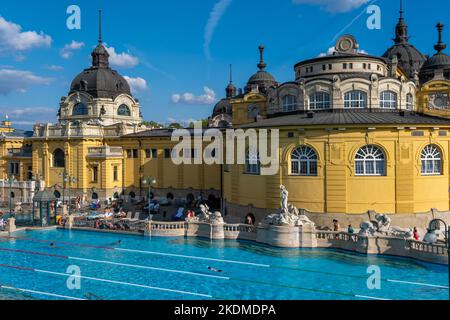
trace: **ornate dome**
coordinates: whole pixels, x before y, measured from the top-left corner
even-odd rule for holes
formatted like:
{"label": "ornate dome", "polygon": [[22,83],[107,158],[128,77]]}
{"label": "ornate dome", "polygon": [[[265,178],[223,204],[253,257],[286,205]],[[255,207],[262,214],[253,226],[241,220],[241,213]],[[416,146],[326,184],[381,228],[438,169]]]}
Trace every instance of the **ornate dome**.
{"label": "ornate dome", "polygon": [[408,33],[408,28],[404,20],[403,15],[403,6],[401,1],[400,16],[399,21],[396,27],[396,36],[394,40],[395,44],[384,53],[383,57],[392,60],[395,55],[398,59],[399,65],[406,73],[411,79],[415,77],[415,72],[418,72],[421,68],[426,59],[426,58],[421,52],[408,42],[409,38]]}
{"label": "ornate dome", "polygon": [[264,47],[262,44],[259,48],[260,54],[260,61],[258,65],[259,71],[250,78],[245,89],[247,93],[251,91],[254,86],[258,86],[260,92],[266,93],[268,89],[272,86],[276,86],[277,82],[273,76],[264,69],[268,66],[264,61]]}
{"label": "ornate dome", "polygon": [[437,53],[428,59],[424,63],[419,76],[422,83],[424,83],[434,78],[437,70],[442,70],[442,75],[449,79],[450,79],[450,56],[449,56],[443,52],[446,48],[446,44],[443,43],[442,38],[442,33],[444,26],[442,23],[438,23],[437,27],[439,35],[438,43],[434,47]]}
{"label": "ornate dome", "polygon": [[131,95],[131,90],[128,83],[117,71],[113,70],[109,67],[109,54],[102,42],[101,29],[101,19],[98,45],[91,54],[92,58],[92,66],[88,69],[86,69],[78,75],[75,78],[72,82],[69,95],[76,92],[85,92],[96,98],[106,98],[113,99],[122,94]]}
{"label": "ornate dome", "polygon": [[228,98],[220,100],[217,104],[216,104],[214,108],[212,117],[214,117],[221,114],[227,114],[231,116],[232,114],[232,106],[229,99]]}

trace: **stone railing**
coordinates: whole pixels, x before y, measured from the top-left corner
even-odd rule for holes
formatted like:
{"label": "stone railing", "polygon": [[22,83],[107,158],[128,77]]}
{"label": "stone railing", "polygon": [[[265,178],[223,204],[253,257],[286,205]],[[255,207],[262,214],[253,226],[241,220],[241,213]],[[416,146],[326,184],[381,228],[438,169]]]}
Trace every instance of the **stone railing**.
{"label": "stone railing", "polygon": [[256,240],[257,232],[257,228],[254,226],[242,224],[225,224],[223,228],[224,228],[224,235],[226,239],[237,240],[237,239],[248,240]]}
{"label": "stone railing", "polygon": [[406,243],[406,248],[414,252],[422,253],[426,254],[439,255],[446,256],[448,253],[448,248],[444,245],[426,243],[413,240],[407,240]]}
{"label": "stone railing", "polygon": [[103,146],[101,147],[94,147],[88,148],[88,157],[96,158],[117,157],[122,157],[123,155],[123,151],[122,147],[117,147]]}
{"label": "stone railing", "polygon": [[[312,226],[292,227],[266,225],[262,224],[257,227],[243,224],[214,224],[194,222],[174,222],[140,221],[131,224],[132,228],[126,231],[143,233],[147,236],[166,237],[200,237],[215,240],[245,240],[277,247],[292,248],[327,248],[340,249],[368,255],[375,254],[396,256],[410,258],[427,262],[442,264],[448,264],[447,246],[437,244],[429,244],[413,240],[381,236],[369,237],[341,232],[337,232],[317,230]],[[94,222],[85,220],[75,220],[74,227],[85,228],[94,228]]]}
{"label": "stone railing", "polygon": [[8,151],[6,155],[8,157],[30,158],[32,157],[32,149],[30,148],[25,147],[23,148],[16,148],[8,149]]}

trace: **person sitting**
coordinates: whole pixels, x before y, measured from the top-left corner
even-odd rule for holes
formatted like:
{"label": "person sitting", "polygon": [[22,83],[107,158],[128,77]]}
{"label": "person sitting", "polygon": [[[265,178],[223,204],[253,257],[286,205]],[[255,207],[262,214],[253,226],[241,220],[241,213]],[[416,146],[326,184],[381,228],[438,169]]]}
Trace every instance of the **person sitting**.
{"label": "person sitting", "polygon": [[180,221],[182,220],[184,215],[184,210],[185,212],[184,208],[179,208],[177,213],[174,217],[174,221]]}
{"label": "person sitting", "polygon": [[350,234],[354,234],[354,230],[351,224],[348,226],[348,233]]}
{"label": "person sitting", "polygon": [[413,237],[416,241],[420,241],[420,237],[417,227],[414,227]]}
{"label": "person sitting", "polygon": [[119,213],[116,214],[116,218],[122,219],[120,218],[125,218],[127,217],[127,213],[121,208],[119,212]]}
{"label": "person sitting", "polygon": [[195,212],[191,210],[188,210],[186,216],[186,217],[188,220],[196,218],[195,217]]}

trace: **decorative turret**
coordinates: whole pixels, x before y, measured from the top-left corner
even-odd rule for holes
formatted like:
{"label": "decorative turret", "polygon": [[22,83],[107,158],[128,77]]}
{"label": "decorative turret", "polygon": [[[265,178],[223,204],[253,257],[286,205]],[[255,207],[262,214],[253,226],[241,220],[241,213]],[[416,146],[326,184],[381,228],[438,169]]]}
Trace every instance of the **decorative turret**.
{"label": "decorative turret", "polygon": [[230,65],[230,80],[228,85],[226,89],[226,96],[227,98],[231,98],[235,96],[236,96],[236,92],[237,90],[235,86],[233,85],[232,74],[232,65]]}
{"label": "decorative turret", "polygon": [[92,57],[92,65],[93,67],[104,68],[108,68],[109,66],[109,54],[105,47],[103,46],[102,37],[102,12],[103,11],[99,10],[99,35],[98,44],[97,46],[94,50],[91,55]]}
{"label": "decorative turret", "polygon": [[400,15],[399,20],[396,26],[396,37],[393,41],[397,44],[405,43],[409,41],[408,33],[408,27],[405,22],[404,20],[403,13],[404,15],[403,6],[403,0],[400,0],[400,12],[399,10]]}
{"label": "decorative turret", "polygon": [[264,52],[265,48],[263,44],[259,46],[260,60],[257,66],[259,71],[250,78],[245,88],[245,92],[248,93],[252,91],[257,89],[261,93],[266,94],[269,88],[277,85],[277,83],[273,76],[265,70],[267,66],[264,60]]}
{"label": "decorative turret", "polygon": [[434,47],[435,50],[439,53],[440,53],[445,50],[447,46],[442,40],[442,34],[444,26],[441,22],[439,22],[436,27],[438,31],[438,42]]}
{"label": "decorative turret", "polygon": [[403,0],[400,0],[400,13],[398,22],[395,29],[394,46],[393,46],[387,50],[383,57],[388,59],[386,60],[391,61],[395,55],[398,59],[398,65],[406,74],[410,79],[413,79],[415,74],[420,70],[426,58],[419,50],[409,43],[408,27],[405,21],[404,17],[404,13]]}

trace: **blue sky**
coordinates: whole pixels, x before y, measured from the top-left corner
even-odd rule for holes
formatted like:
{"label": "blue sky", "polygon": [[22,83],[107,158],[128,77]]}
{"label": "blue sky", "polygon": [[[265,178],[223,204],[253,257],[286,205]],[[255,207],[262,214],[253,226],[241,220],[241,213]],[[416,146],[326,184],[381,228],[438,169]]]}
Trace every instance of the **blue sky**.
{"label": "blue sky", "polygon": [[[237,87],[244,87],[249,77],[257,70],[256,65],[259,58],[258,45],[262,43],[266,46],[265,56],[269,71],[281,82],[294,80],[293,65],[299,61],[317,56],[332,47],[338,35],[348,33],[355,35],[362,49],[370,54],[381,55],[391,45],[398,16],[399,1],[395,0],[228,0],[174,0],[158,1],[130,0],[126,1],[106,0],[55,1],[51,0],[3,1],[0,11],[0,119],[8,115],[18,128],[31,128],[34,122],[55,122],[60,97],[67,95],[72,79],[82,70],[90,65],[90,53],[97,40],[97,10],[103,8],[103,39],[114,56],[113,68],[131,79],[135,97],[140,99],[144,119],[165,123],[205,118],[210,115],[215,102],[224,96],[224,89],[228,82],[228,65],[233,64],[234,82]],[[450,25],[450,2],[442,0],[403,0],[412,43],[426,54],[434,54],[433,46],[438,38],[434,26],[439,21]],[[381,8],[382,30],[370,30],[366,27],[367,13],[360,15],[372,1]],[[68,5],[77,4],[81,9],[81,30],[67,30],[66,23]],[[444,39],[450,42],[450,30],[445,30]]]}

